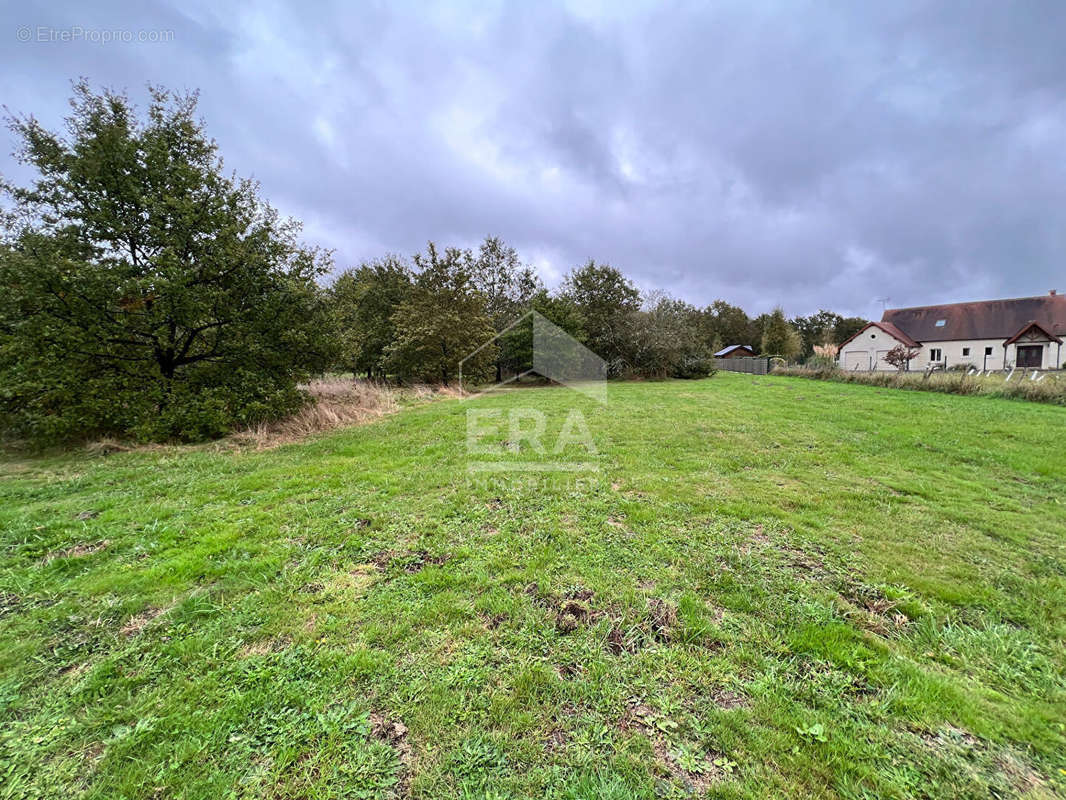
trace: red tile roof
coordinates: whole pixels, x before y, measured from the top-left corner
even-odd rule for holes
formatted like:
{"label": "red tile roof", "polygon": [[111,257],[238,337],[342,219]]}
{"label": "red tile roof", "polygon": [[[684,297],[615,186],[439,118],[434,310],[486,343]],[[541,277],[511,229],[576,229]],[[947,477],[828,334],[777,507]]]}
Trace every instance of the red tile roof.
{"label": "red tile roof", "polygon": [[1066,335],[1066,295],[1050,294],[1036,297],[996,300],[885,310],[881,322],[891,324],[915,340],[923,342],[957,340],[1008,339],[1031,321],[1035,321],[1052,336]]}
{"label": "red tile roof", "polygon": [[853,335],[839,345],[840,350],[868,329],[872,327],[878,328],[909,347],[919,347],[919,342],[913,339],[892,323],[878,322],[869,322]]}

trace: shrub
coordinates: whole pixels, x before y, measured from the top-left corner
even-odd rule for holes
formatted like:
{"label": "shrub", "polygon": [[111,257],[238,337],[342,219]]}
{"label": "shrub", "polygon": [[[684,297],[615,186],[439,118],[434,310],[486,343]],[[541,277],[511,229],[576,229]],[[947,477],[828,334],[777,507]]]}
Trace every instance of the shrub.
{"label": "shrub", "polygon": [[687,355],[681,357],[674,369],[673,377],[683,379],[698,379],[712,376],[717,372],[713,356],[705,355]]}

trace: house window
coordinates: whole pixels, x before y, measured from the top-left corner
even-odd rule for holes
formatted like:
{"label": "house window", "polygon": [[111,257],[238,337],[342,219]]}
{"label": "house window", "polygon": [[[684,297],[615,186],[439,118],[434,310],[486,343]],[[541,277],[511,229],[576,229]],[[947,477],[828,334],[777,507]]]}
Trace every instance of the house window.
{"label": "house window", "polygon": [[969,347],[963,347],[962,350],[962,356],[965,357],[969,357],[971,353],[971,348]]}
{"label": "house window", "polygon": [[931,348],[930,353],[930,360],[934,362],[938,362],[942,360],[942,348]]}
{"label": "house window", "polygon": [[993,353],[993,347],[991,346],[986,346],[984,351],[984,355],[987,356],[991,356]]}

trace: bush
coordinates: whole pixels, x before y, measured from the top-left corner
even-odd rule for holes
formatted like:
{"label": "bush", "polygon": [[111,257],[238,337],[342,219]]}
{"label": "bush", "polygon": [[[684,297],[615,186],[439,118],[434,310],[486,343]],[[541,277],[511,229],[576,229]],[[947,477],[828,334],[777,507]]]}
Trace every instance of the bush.
{"label": "bush", "polygon": [[683,379],[697,379],[711,377],[717,372],[713,356],[705,355],[689,355],[681,357],[674,369],[673,377]]}

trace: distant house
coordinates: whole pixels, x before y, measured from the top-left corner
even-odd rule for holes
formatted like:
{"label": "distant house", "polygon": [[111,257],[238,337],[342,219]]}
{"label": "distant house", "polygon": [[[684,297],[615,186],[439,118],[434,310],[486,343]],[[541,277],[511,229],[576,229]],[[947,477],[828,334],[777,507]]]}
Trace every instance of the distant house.
{"label": "distant house", "polygon": [[1062,337],[1066,335],[1066,297],[1053,290],[1044,296],[885,310],[881,321],[869,323],[841,345],[838,358],[841,368],[849,370],[896,370],[883,359],[891,349],[901,344],[920,351],[910,365],[911,369],[945,368],[960,365],[990,370],[1017,368],[1056,369],[1063,365]]}
{"label": "distant house", "polygon": [[719,358],[754,357],[756,354],[750,346],[744,345],[730,345],[715,353],[714,357]]}

